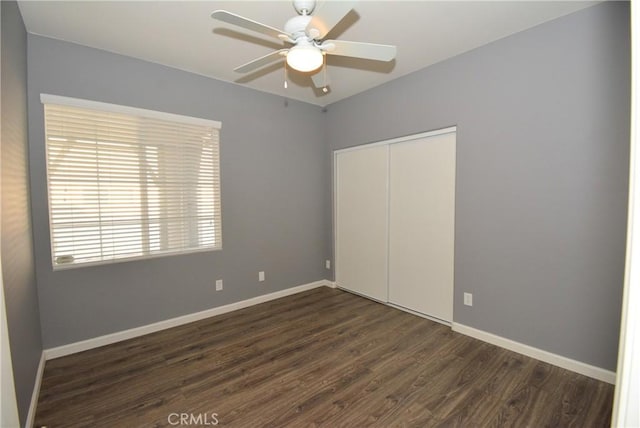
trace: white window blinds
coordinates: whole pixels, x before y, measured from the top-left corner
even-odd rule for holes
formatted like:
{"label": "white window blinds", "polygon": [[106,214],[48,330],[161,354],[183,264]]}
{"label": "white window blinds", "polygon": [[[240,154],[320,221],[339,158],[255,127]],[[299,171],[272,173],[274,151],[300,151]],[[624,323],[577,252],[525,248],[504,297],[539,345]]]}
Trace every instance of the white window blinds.
{"label": "white window blinds", "polygon": [[221,224],[219,150],[219,122],[73,99],[42,95],[45,113],[48,189],[53,269],[90,263],[96,264],[121,260],[217,249],[221,249]]}

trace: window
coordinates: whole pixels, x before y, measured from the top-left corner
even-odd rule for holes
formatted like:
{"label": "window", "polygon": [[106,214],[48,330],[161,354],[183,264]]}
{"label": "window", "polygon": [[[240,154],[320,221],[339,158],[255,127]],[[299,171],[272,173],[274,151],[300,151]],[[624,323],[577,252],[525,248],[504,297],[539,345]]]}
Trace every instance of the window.
{"label": "window", "polygon": [[81,265],[106,263],[127,259],[221,249],[221,225],[219,151],[219,122],[139,109],[43,94],[40,99],[44,103],[50,226],[53,268],[57,269]]}

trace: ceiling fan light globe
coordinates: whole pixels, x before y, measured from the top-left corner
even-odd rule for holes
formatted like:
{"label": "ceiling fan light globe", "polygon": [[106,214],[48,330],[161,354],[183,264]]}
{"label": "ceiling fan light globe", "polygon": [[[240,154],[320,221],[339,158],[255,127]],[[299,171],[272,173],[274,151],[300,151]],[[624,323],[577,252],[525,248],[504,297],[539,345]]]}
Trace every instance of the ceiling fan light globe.
{"label": "ceiling fan light globe", "polygon": [[293,69],[303,72],[309,72],[318,69],[323,63],[323,54],[319,49],[313,46],[306,46],[295,46],[290,49],[286,57],[287,63]]}

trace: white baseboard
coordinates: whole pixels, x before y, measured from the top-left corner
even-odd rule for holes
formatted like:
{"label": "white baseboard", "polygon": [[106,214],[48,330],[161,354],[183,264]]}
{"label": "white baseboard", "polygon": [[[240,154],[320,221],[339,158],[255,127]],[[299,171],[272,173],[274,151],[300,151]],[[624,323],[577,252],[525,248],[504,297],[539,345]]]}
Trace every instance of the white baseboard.
{"label": "white baseboard", "polygon": [[333,287],[332,282],[325,280],[322,280],[267,294],[222,306],[154,323],[77,342],[53,348],[46,349],[42,352],[47,360],[53,359],[122,341],[182,325],[241,309],[255,305],[324,286]]}
{"label": "white baseboard", "polygon": [[336,283],[335,281],[325,280],[325,285],[330,288],[338,288]]}
{"label": "white baseboard", "polygon": [[453,322],[452,330],[483,341],[539,360],[610,384],[615,384],[616,374],[611,371],[562,356],[527,345],[499,336],[458,323]]}
{"label": "white baseboard", "polygon": [[25,423],[25,428],[32,428],[34,424],[40,389],[46,361],[45,354],[43,350],[40,358],[39,365],[37,371],[33,389],[32,396],[27,416]]}

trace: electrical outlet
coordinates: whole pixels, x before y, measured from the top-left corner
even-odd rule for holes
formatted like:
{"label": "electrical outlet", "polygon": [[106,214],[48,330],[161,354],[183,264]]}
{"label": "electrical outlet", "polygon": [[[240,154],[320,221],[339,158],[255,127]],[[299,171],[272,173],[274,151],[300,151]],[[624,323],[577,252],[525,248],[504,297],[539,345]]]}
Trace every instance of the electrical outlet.
{"label": "electrical outlet", "polygon": [[329,260],[325,260],[325,268],[327,269],[331,269],[331,261]]}
{"label": "electrical outlet", "polygon": [[473,306],[473,297],[472,293],[466,293],[465,291],[464,296],[464,305],[471,306]]}
{"label": "electrical outlet", "polygon": [[220,291],[223,290],[223,280],[221,279],[217,280],[216,279],[215,286],[216,291]]}
{"label": "electrical outlet", "polygon": [[265,281],[265,272],[263,271],[259,271],[258,278],[259,282],[261,282]]}

